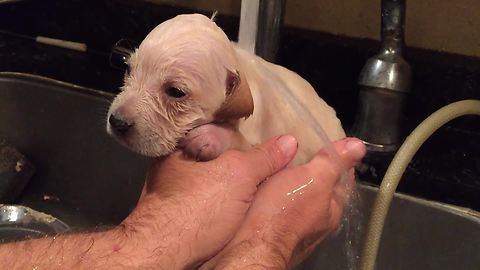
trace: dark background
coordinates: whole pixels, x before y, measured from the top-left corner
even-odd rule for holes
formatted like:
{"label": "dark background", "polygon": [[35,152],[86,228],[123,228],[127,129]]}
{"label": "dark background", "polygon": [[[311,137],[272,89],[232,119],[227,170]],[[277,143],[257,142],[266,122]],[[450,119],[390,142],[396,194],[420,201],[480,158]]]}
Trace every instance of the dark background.
{"label": "dark background", "polygon": [[[80,85],[115,93],[122,82],[123,71],[112,67],[109,60],[111,48],[118,40],[125,38],[140,42],[150,30],[163,21],[182,13],[192,13],[192,10],[144,3],[139,1],[105,0],[94,1],[60,0],[44,0],[24,1],[0,5],[0,29],[31,36],[43,36],[87,43],[89,50],[84,53],[38,44],[29,39],[16,37],[9,34],[0,34],[0,71],[11,71],[37,74]],[[452,121],[432,136],[420,150],[408,168],[398,190],[408,194],[480,210],[480,119],[472,116]],[[366,59],[375,54],[380,45],[376,41],[354,39],[284,27],[277,62],[301,75],[314,86],[321,97],[334,107],[347,130],[351,127],[356,111],[358,94],[357,77]],[[427,116],[446,104],[463,99],[480,99],[480,59],[406,47],[405,58],[410,63],[413,74],[411,92],[408,97],[405,131],[409,132]],[[375,185],[380,182],[392,156],[368,156],[359,172],[360,180]],[[223,16],[219,14],[216,21],[232,40],[236,40],[238,29],[238,18]]]}

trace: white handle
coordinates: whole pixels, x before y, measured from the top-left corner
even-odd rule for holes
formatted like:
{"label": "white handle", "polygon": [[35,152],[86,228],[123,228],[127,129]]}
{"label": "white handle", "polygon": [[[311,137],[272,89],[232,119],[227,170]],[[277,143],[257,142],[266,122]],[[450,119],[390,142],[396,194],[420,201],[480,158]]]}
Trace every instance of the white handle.
{"label": "white handle", "polygon": [[35,40],[39,43],[55,46],[74,50],[84,52],[88,51],[87,50],[87,45],[83,43],[69,41],[57,39],[41,36],[37,36]]}

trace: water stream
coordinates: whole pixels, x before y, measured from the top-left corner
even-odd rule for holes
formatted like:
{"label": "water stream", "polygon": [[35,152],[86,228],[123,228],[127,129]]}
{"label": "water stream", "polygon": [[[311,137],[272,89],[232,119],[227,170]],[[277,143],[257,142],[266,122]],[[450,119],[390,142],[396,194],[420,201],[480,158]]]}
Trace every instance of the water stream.
{"label": "water stream", "polygon": [[[345,207],[342,225],[342,229],[345,230],[346,239],[345,248],[345,254],[348,266],[348,270],[356,270],[358,264],[360,248],[360,235],[362,228],[361,224],[362,214],[360,210],[361,202],[360,197],[358,192],[354,190],[349,196],[350,201]],[[253,54],[255,53],[255,47],[257,31],[259,4],[259,0],[242,0],[238,41],[239,46],[245,50]],[[325,147],[329,153],[332,159],[337,160],[338,156],[335,151],[331,142],[329,142],[328,137],[321,127],[315,124],[311,126],[317,131],[319,136],[325,144]],[[295,106],[298,108],[303,108],[300,106]],[[346,177],[345,173],[342,178]],[[308,113],[303,115],[310,115]]]}
{"label": "water stream", "polygon": [[257,31],[259,4],[259,0],[242,0],[241,7],[240,23],[239,30],[238,43],[241,48],[253,54],[255,53],[255,48]]}
{"label": "water stream", "polygon": [[357,270],[359,261],[361,244],[360,241],[361,241],[362,223],[363,214],[361,210],[362,201],[359,193],[355,188],[349,195],[349,203],[345,206],[343,218],[342,223],[343,228],[345,231],[345,254],[348,266],[347,270]]}

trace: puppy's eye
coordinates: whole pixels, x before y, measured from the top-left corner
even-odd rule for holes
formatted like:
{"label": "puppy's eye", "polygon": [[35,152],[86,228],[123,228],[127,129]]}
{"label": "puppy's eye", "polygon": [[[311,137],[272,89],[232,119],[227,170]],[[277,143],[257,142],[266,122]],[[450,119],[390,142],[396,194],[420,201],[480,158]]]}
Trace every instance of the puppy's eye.
{"label": "puppy's eye", "polygon": [[173,98],[180,99],[178,98],[182,98],[186,96],[186,93],[179,89],[175,87],[168,87],[166,91],[167,95]]}

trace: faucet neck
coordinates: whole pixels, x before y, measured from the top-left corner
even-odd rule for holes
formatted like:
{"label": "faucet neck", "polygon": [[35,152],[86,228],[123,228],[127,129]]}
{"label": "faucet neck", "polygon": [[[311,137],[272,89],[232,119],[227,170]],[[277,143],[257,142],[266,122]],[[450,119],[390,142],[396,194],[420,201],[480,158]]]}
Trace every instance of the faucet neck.
{"label": "faucet neck", "polygon": [[387,53],[394,53],[401,54],[404,46],[404,28],[405,20],[406,0],[382,0],[381,5],[381,30],[382,50]]}

